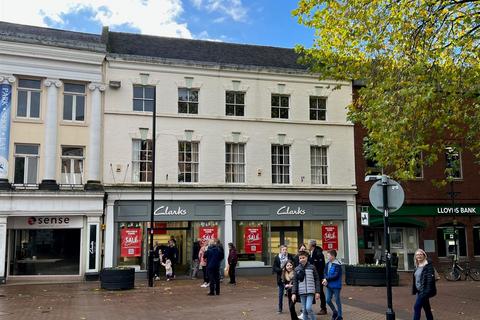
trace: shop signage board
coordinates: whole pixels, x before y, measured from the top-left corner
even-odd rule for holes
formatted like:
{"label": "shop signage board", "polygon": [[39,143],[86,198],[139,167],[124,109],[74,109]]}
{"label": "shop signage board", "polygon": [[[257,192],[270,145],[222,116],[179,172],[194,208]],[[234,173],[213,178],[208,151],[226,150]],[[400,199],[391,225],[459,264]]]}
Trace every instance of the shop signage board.
{"label": "shop signage board", "polygon": [[199,232],[199,236],[202,241],[206,241],[213,240],[218,238],[218,226],[208,226],[206,227],[200,227]]}
{"label": "shop signage board", "polygon": [[[480,216],[480,205],[462,205],[458,204],[453,210],[453,207],[448,205],[406,205],[402,206],[399,210],[395,212],[395,216],[450,216],[454,215],[459,216]],[[382,214],[376,210],[376,209],[370,206],[368,210],[371,215],[375,215],[378,216]]]}
{"label": "shop signage board", "polygon": [[88,265],[88,270],[95,269],[96,263],[96,257],[97,237],[97,225],[92,225],[90,226],[89,237],[89,244]]}
{"label": "shop signage board", "polygon": [[323,225],[322,228],[322,248],[325,250],[338,250],[338,226],[334,225],[330,226]]}
{"label": "shop signage board", "polygon": [[141,252],[142,238],[141,228],[125,228],[121,230],[121,257],[137,257],[141,256]]}
{"label": "shop signage board", "polygon": [[250,254],[262,253],[262,227],[245,227],[244,238],[245,253]]}
{"label": "shop signage board", "polygon": [[12,217],[8,219],[8,228],[11,229],[60,229],[79,228],[83,228],[84,220],[84,216],[34,216]]}

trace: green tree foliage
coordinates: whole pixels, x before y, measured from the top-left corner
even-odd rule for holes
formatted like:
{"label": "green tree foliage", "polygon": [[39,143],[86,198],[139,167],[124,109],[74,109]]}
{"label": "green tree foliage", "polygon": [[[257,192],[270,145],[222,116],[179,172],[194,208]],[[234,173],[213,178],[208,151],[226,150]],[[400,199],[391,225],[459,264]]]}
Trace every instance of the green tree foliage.
{"label": "green tree foliage", "polygon": [[480,160],[480,1],[388,0],[300,0],[297,8],[293,13],[298,19],[299,23],[315,29],[315,39],[312,48],[297,47],[303,58],[320,77],[342,80],[362,79],[365,85],[359,92],[358,103],[349,106],[349,116],[351,120],[364,126],[367,130],[371,149],[367,151],[382,167],[389,168],[388,173],[399,179],[412,178],[419,164],[430,165],[444,157],[446,146],[453,146],[457,150],[468,149]]}

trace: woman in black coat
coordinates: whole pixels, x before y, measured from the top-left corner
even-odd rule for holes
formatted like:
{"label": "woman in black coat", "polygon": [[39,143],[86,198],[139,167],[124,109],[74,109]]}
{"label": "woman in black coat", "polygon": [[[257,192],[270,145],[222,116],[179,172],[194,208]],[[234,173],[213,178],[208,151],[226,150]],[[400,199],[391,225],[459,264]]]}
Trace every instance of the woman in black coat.
{"label": "woman in black coat", "polygon": [[429,299],[437,294],[435,279],[435,271],[431,261],[427,260],[427,256],[424,250],[418,249],[415,253],[415,261],[416,267],[413,275],[412,294],[417,295],[414,307],[414,315],[413,320],[420,320],[421,316],[421,310],[423,307],[427,320],[433,320],[430,303]]}

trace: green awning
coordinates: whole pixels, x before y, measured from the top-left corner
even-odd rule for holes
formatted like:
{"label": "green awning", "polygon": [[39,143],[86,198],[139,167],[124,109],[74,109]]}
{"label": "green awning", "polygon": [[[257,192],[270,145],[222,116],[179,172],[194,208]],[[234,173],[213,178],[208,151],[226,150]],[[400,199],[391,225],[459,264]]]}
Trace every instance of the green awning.
{"label": "green awning", "polygon": [[[425,222],[418,220],[414,218],[399,216],[390,216],[389,219],[389,224],[392,226],[413,226],[422,228],[426,228],[427,224]],[[383,226],[384,220],[383,222],[383,217],[372,217],[374,218],[370,218],[370,223],[368,224],[372,227],[376,227]]]}

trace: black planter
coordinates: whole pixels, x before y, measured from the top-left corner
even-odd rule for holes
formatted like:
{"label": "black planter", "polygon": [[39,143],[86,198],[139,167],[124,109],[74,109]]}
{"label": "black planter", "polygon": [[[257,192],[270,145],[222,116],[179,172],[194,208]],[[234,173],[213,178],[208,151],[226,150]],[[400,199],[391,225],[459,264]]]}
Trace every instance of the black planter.
{"label": "black planter", "polygon": [[101,288],[108,290],[125,290],[134,288],[135,276],[135,268],[106,268],[101,271],[100,278]]}
{"label": "black planter", "polygon": [[[371,266],[373,267],[363,266],[359,266],[345,265],[345,281],[347,285],[360,286],[386,286],[386,267]],[[392,275],[392,286],[398,286],[399,282],[399,278],[396,267],[392,267],[391,273]]]}

